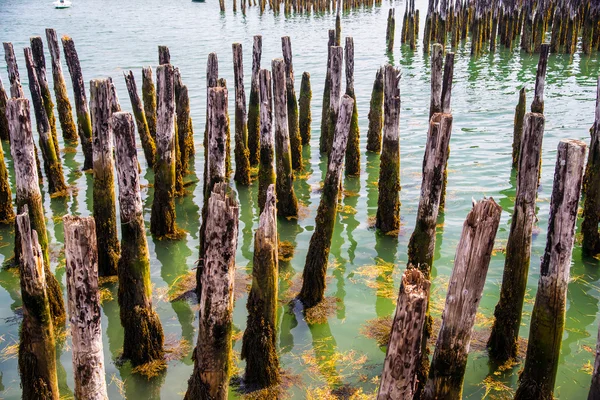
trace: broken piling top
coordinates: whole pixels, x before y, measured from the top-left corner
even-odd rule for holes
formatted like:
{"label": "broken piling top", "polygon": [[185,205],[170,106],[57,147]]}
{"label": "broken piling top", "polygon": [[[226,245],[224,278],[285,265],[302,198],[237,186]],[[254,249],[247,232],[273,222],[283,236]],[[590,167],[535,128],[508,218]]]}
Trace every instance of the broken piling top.
{"label": "broken piling top", "polygon": [[531,106],[531,112],[544,113],[544,100],[545,82],[547,67],[549,52],[549,44],[542,44],[541,49],[540,56],[537,69],[536,78],[534,97]]}

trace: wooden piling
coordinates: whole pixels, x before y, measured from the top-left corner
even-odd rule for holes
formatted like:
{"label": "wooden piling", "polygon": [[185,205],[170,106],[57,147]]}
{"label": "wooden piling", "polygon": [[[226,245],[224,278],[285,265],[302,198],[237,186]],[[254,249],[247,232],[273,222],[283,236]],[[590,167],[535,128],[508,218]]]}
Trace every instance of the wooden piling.
{"label": "wooden piling", "polygon": [[250,185],[250,169],[248,143],[247,116],[246,103],[246,97],[244,88],[243,59],[242,45],[239,43],[232,44],[233,53],[234,75],[235,97],[235,157],[236,167],[234,179],[238,184],[245,185]]}
{"label": "wooden piling", "polygon": [[310,241],[303,273],[303,281],[301,290],[298,297],[306,309],[314,307],[324,299],[328,260],[337,211],[337,203],[340,187],[342,166],[347,144],[352,116],[352,110],[354,101],[349,95],[344,95],[341,101],[334,137],[333,147],[329,156],[328,166],[316,219],[315,229]]}
{"label": "wooden piling", "polygon": [[276,177],[274,160],[275,160],[274,152],[275,144],[274,134],[272,124],[272,101],[271,78],[270,70],[262,69],[259,74],[260,86],[260,157],[258,181],[258,201],[260,213],[263,212],[267,198],[267,190],[271,185],[276,183]]}
{"label": "wooden piling", "polygon": [[513,168],[518,167],[523,129],[524,119],[526,111],[526,95],[525,86],[519,90],[519,100],[515,110],[513,134],[512,157],[512,164]]}
{"label": "wooden piling", "polygon": [[[15,219],[15,215],[12,202],[12,194],[8,172],[4,157],[4,152],[0,144],[0,224],[7,225],[12,224]],[[6,129],[5,135],[9,136],[9,130],[8,121],[6,117],[6,108],[2,106],[2,93],[0,93],[0,130],[4,129],[3,128],[2,124],[6,124],[4,128]],[[2,83],[0,80],[0,90],[2,87]]]}
{"label": "wooden piling", "polygon": [[119,203],[122,239],[121,244],[121,255],[118,266],[119,289],[118,298],[121,323],[124,329],[123,358],[131,361],[132,365],[136,366],[164,358],[163,344],[164,340],[163,330],[158,315],[152,308],[149,252],[146,237],[142,202],[139,182],[138,163],[133,120],[131,114],[120,112],[113,114],[110,122],[116,144],[117,173],[119,188]]}
{"label": "wooden piling", "polygon": [[79,137],[84,155],[84,170],[90,170],[93,166],[92,133],[92,125],[86,97],[84,81],[78,56],[73,40],[69,37],[63,36],[62,41],[65,58],[71,78],[73,87],[76,110]]}
{"label": "wooden piling", "polygon": [[42,252],[36,231],[32,229],[26,204],[22,213],[18,215],[16,221],[19,230],[22,252],[19,265],[21,294],[23,306],[23,318],[19,336],[18,363],[23,399],[43,399],[56,400],[60,399],[56,366],[56,353],[54,331],[47,292]]}
{"label": "wooden piling", "polygon": [[595,120],[590,132],[590,145],[583,187],[584,194],[583,219],[581,229],[583,237],[582,244],[582,250],[586,255],[594,256],[600,252],[600,234],[598,229],[598,225],[600,221],[600,77],[597,84],[597,93],[595,111]]}
{"label": "wooden piling", "polygon": [[393,51],[395,31],[395,9],[390,7],[388,14],[386,33],[386,51],[391,54]]}
{"label": "wooden piling", "polygon": [[415,391],[417,363],[421,353],[422,332],[425,320],[425,313],[428,307],[430,283],[418,269],[409,267],[403,274],[392,325],[392,329],[386,355],[377,400],[394,399],[412,399]]}
{"label": "wooden piling", "polygon": [[563,140],[559,141],[550,208],[546,248],[540,268],[540,276],[530,324],[530,330],[525,365],[519,379],[519,385],[515,395],[515,400],[532,399],[551,399],[553,394],[565,320],[566,299],[575,229],[585,155],[585,144],[579,140]]}
{"label": "wooden piling", "polygon": [[276,159],[276,186],[278,206],[277,205],[278,216],[283,217],[297,217],[298,213],[298,204],[293,185],[293,181],[294,177],[292,168],[290,139],[288,130],[289,126],[288,123],[285,75],[285,63],[283,59],[273,59],[272,64],[273,90],[274,124]]}
{"label": "wooden piling", "polygon": [[462,399],[462,387],[472,332],[479,303],[481,299],[501,214],[502,208],[491,198],[477,202],[467,216],[458,245],[442,318],[442,324],[439,332],[428,378],[422,399]]}
{"label": "wooden piling", "polygon": [[294,72],[293,68],[291,44],[289,36],[284,36],[282,39],[282,52],[285,65],[285,72],[286,94],[288,117],[288,129],[290,141],[290,150],[292,158],[292,168],[295,170],[300,170],[303,168],[302,155],[302,140],[300,135],[298,109],[298,104],[294,84]]}
{"label": "wooden piling", "polygon": [[90,105],[93,129],[93,154],[94,158],[93,169],[94,178],[93,183],[93,215],[96,222],[96,235],[98,242],[98,270],[99,276],[117,276],[117,266],[120,255],[120,247],[118,237],[116,215],[116,200],[114,180],[113,135],[109,124],[112,113],[110,107],[111,101],[110,84],[108,79],[95,79],[90,82]]}
{"label": "wooden piling", "polygon": [[73,368],[75,387],[74,394],[77,399],[108,399],[105,377],[101,322],[100,299],[98,288],[98,256],[95,223],[93,217],[78,217],[66,214],[63,218],[64,229],[67,285],[67,295],[69,307],[69,320],[71,325]]}
{"label": "wooden piling", "polygon": [[543,114],[544,110],[544,98],[545,80],[548,60],[549,50],[549,45],[544,43],[541,47],[540,56],[536,76],[536,80],[534,96],[531,106],[531,112]]}
{"label": "wooden piling", "polygon": [[8,141],[9,137],[8,122],[6,116],[6,106],[8,99],[8,97],[1,79],[0,77],[0,140]]}
{"label": "wooden piling", "polygon": [[246,328],[244,332],[241,358],[246,360],[245,381],[245,386],[260,389],[276,385],[280,382],[279,363],[277,352],[278,271],[278,242],[275,189],[272,183],[267,190],[265,203],[254,238],[254,249],[252,279],[252,285],[247,303],[248,316]]}
{"label": "wooden piling", "polygon": [[346,74],[346,94],[350,96],[354,100],[352,116],[345,159],[345,175],[356,176],[360,174],[360,132],[358,122],[358,118],[357,103],[354,88],[354,43],[352,37],[346,37],[345,50]]}
{"label": "wooden piling", "polygon": [[48,43],[48,47],[51,57],[53,84],[59,121],[61,126],[62,134],[64,140],[74,142],[78,141],[77,131],[73,117],[71,104],[68,95],[60,58],[60,49],[57,34],[54,29],[46,29],[46,38]]}
{"label": "wooden piling", "polygon": [[[226,176],[229,177],[231,173],[232,169],[231,162],[231,139],[230,126],[229,121],[226,127],[227,129],[226,135],[225,150],[225,156]],[[227,88],[227,81],[223,78],[219,78],[217,81],[217,86],[220,87]],[[225,112],[227,120],[230,121],[230,118],[228,113],[228,109],[226,107]]]}
{"label": "wooden piling", "polygon": [[329,139],[327,130],[329,122],[329,118],[328,114],[330,105],[331,87],[331,49],[335,43],[335,30],[328,30],[329,37],[328,44],[328,55],[326,71],[326,75],[323,94],[321,126],[320,133],[321,131],[319,145],[320,153],[328,153]]}
{"label": "wooden piling", "polygon": [[170,56],[170,52],[168,47],[163,45],[159,45],[158,48],[159,61],[159,65],[171,64]]}
{"label": "wooden piling", "polygon": [[5,54],[5,60],[7,65],[7,69],[10,85],[10,90],[11,98],[25,98],[24,92],[21,85],[19,72],[17,62],[12,43],[8,42],[3,42],[3,46]]}
{"label": "wooden piling", "polygon": [[302,76],[299,100],[299,127],[302,145],[307,145],[310,143],[311,133],[312,113],[311,109],[312,91],[310,81],[310,75],[308,72],[304,72]]}
{"label": "wooden piling", "polygon": [[252,73],[250,91],[250,95],[248,109],[248,139],[249,161],[251,166],[255,166],[259,164],[260,154],[260,100],[260,92],[259,73],[261,69],[262,43],[262,35],[255,35],[253,39]]}
{"label": "wooden piling", "polygon": [[154,141],[156,138],[156,92],[153,77],[152,67],[149,66],[142,68],[142,95],[144,111],[150,134]]}
{"label": "wooden piling", "polygon": [[400,224],[400,201],[399,197],[400,185],[400,154],[399,141],[400,97],[400,90],[399,86],[401,71],[388,64],[385,68],[384,97],[384,124],[378,189],[379,187],[378,205],[376,219],[376,227],[384,233],[391,234],[398,231]]}
{"label": "wooden piling", "polygon": [[[183,177],[187,175],[189,171],[189,161],[195,152],[193,134],[193,126],[190,114],[190,100],[187,86],[183,84],[180,73],[178,68],[175,68],[175,86],[176,118],[177,129],[176,130],[176,145],[178,152],[178,161],[180,165],[179,175],[181,176],[181,185],[183,186]],[[183,187],[181,187],[180,194],[183,194]]]}
{"label": "wooden piling", "polygon": [[343,60],[343,48],[339,46],[332,46],[330,49],[331,56],[330,77],[330,87],[329,108],[327,112],[328,123],[327,125],[326,132],[322,132],[326,137],[327,142],[326,149],[327,155],[331,150],[334,138],[334,131],[337,124],[337,119],[339,110],[341,91],[341,84]]}
{"label": "wooden piling", "polygon": [[[450,52],[446,54],[444,65],[444,69],[442,81],[442,87],[440,99],[441,101],[441,112],[447,114],[451,114],[451,101],[454,67],[454,53]],[[440,200],[440,207],[444,208],[445,206],[448,169],[446,164],[443,173],[443,178],[441,195]],[[448,148],[448,154],[450,151]]]}
{"label": "wooden piling", "polygon": [[206,226],[206,244],[204,258],[204,267],[201,279],[202,290],[199,300],[200,309],[198,339],[194,354],[194,370],[188,384],[185,400],[202,399],[227,400],[232,351],[233,305],[234,295],[235,259],[238,231],[238,204],[227,192],[227,183],[223,182],[214,185],[209,201]]}
{"label": "wooden piling", "polygon": [[494,314],[495,318],[488,343],[489,355],[502,364],[511,358],[516,358],[518,350],[518,337],[525,294],[531,253],[532,234],[535,217],[537,192],[541,163],[541,154],[545,120],[542,114],[530,113],[526,114],[518,166],[516,198],[506,250],[505,264],[499,302],[496,306]]}
{"label": "wooden piling", "polygon": [[437,43],[432,46],[431,61],[431,96],[429,114],[429,119],[436,113],[442,112],[442,97],[443,75],[443,46]]}
{"label": "wooden piling", "polygon": [[597,341],[595,355],[595,360],[593,369],[592,374],[592,380],[588,396],[588,400],[596,400],[600,398],[600,326]]}
{"label": "wooden piling", "polygon": [[[216,53],[209,53],[207,61],[206,83],[207,91],[207,102],[208,103],[210,88],[217,87],[218,81],[218,59]],[[208,185],[206,171],[208,171],[208,159],[209,137],[208,133],[209,127],[209,108],[207,104],[206,115],[206,122],[203,140],[204,154],[204,171],[205,171],[203,183],[203,193],[210,193],[210,187]],[[227,127],[227,132],[229,132],[229,127]],[[208,204],[205,199],[206,207]],[[227,124],[229,124],[228,120]]]}
{"label": "wooden piling", "polygon": [[145,158],[147,163],[150,168],[153,168],[156,155],[156,146],[148,125],[142,102],[138,94],[135,79],[132,71],[130,70],[128,74],[124,73],[125,80],[131,104],[135,118],[138,132],[144,153]]}
{"label": "wooden piling", "polygon": [[384,67],[381,67],[377,72],[373,86],[370,103],[370,108],[368,116],[369,126],[367,136],[367,151],[379,153],[381,149],[383,121],[384,80]]}

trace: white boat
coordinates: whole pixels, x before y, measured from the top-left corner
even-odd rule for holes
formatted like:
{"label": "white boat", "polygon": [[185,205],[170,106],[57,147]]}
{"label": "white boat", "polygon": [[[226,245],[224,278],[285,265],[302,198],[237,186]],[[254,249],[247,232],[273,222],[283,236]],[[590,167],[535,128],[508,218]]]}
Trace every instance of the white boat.
{"label": "white boat", "polygon": [[58,0],[53,3],[56,9],[62,9],[69,8],[71,5],[72,4],[70,0]]}

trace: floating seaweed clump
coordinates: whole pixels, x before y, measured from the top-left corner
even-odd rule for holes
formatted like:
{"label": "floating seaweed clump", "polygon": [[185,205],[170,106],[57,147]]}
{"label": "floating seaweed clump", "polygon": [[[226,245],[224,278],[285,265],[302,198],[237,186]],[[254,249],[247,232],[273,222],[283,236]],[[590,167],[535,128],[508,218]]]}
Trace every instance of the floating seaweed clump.
{"label": "floating seaweed clump", "polygon": [[281,241],[279,242],[278,251],[278,257],[279,261],[287,262],[291,260],[293,258],[295,251],[295,245],[288,241]]}

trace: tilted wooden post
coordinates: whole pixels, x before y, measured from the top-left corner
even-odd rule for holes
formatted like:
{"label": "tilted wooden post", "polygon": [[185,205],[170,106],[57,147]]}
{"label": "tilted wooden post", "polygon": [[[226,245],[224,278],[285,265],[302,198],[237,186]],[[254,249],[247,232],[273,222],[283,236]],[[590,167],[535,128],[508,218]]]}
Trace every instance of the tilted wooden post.
{"label": "tilted wooden post", "polygon": [[177,133],[176,137],[179,153],[179,159],[182,178],[188,174],[189,166],[189,160],[195,152],[193,133],[193,128],[192,119],[190,115],[190,100],[187,86],[183,84],[178,68],[175,68],[175,87],[176,113]]}
{"label": "tilted wooden post", "polygon": [[119,187],[119,203],[122,239],[121,244],[121,255],[118,266],[119,290],[118,298],[121,323],[124,328],[123,358],[131,361],[134,366],[164,358],[163,344],[164,340],[163,330],[158,314],[154,311],[152,306],[149,251],[146,237],[142,202],[139,182],[138,163],[132,114],[120,112],[113,114],[110,122],[116,146],[117,172]]}
{"label": "tilted wooden post", "polygon": [[241,185],[250,185],[250,169],[248,143],[247,110],[246,109],[246,97],[244,88],[243,59],[242,45],[239,43],[232,44],[233,53],[234,75],[235,99],[235,156],[236,168],[234,176],[234,180]]}
{"label": "tilted wooden post", "polygon": [[429,119],[436,113],[442,112],[442,96],[443,74],[443,49],[441,44],[436,43],[432,46],[431,61],[431,97],[429,115]]}
{"label": "tilted wooden post", "polygon": [[344,94],[340,107],[334,138],[332,150],[329,156],[328,167],[316,219],[315,229],[310,241],[303,273],[303,284],[298,298],[307,309],[316,305],[324,299],[325,285],[329,253],[337,211],[337,201],[340,188],[341,172],[349,134],[354,99]]}
{"label": "tilted wooden post", "polygon": [[151,135],[149,127],[141,100],[138,94],[135,80],[132,70],[128,74],[124,73],[125,80],[128,92],[136,122],[138,132],[146,161],[149,167],[153,168],[156,155],[156,147],[153,136]]}
{"label": "tilted wooden post", "polygon": [[282,42],[282,51],[285,64],[285,77],[286,91],[288,122],[288,129],[290,144],[290,149],[292,160],[292,169],[297,170],[302,169],[303,165],[302,160],[302,140],[300,134],[299,123],[298,104],[294,84],[294,73],[292,59],[291,41],[288,35],[281,38]]}
{"label": "tilted wooden post", "polygon": [[[61,288],[57,280],[50,270],[50,263],[48,251],[48,241],[42,197],[40,190],[35,158],[35,153],[31,125],[29,100],[25,99],[9,99],[7,106],[7,116],[11,141],[11,150],[14,166],[16,185],[15,205],[18,213],[23,211],[25,205],[27,205],[32,229],[37,232],[44,262],[44,270],[51,315],[55,326],[62,326],[65,321],[65,311]],[[21,258],[21,249],[20,234],[17,226],[15,234],[15,259],[18,264]]]}
{"label": "tilted wooden post", "polygon": [[9,139],[8,122],[6,116],[6,104],[8,100],[8,97],[0,76],[0,140],[8,141]]}
{"label": "tilted wooden post", "polygon": [[518,167],[516,198],[506,250],[505,264],[499,302],[496,306],[494,314],[495,318],[488,344],[490,356],[500,362],[504,362],[511,358],[516,358],[518,350],[518,338],[525,295],[530,261],[533,225],[536,219],[536,202],[541,162],[542,144],[545,120],[542,114],[530,113],[526,115]]}
{"label": "tilted wooden post", "polygon": [[299,125],[301,140],[303,145],[306,145],[310,143],[311,133],[312,113],[311,109],[312,91],[310,81],[310,75],[308,72],[304,72],[302,76],[299,100]]}
{"label": "tilted wooden post", "polygon": [[384,82],[384,67],[380,67],[377,71],[373,86],[370,103],[370,108],[368,116],[369,124],[367,136],[367,151],[379,153],[381,148],[383,121]]}
{"label": "tilted wooden post", "polygon": [[[10,183],[9,176],[4,157],[4,153],[0,145],[0,224],[11,224],[14,222],[15,216],[12,203],[12,193]],[[4,140],[8,140],[9,134],[9,128],[8,121],[6,117],[6,101],[8,100],[5,93],[3,95],[3,89],[1,79],[0,81],[0,139]],[[6,138],[2,136],[6,134]]]}
{"label": "tilted wooden post", "polygon": [[96,222],[96,235],[98,242],[98,270],[99,276],[112,276],[117,275],[117,266],[120,255],[120,246],[118,238],[116,215],[116,200],[114,179],[113,136],[109,122],[112,114],[110,107],[111,97],[109,79],[95,79],[90,82],[90,105],[93,128],[93,153],[94,157],[93,170],[94,177],[93,184],[93,215]]}
{"label": "tilted wooden post", "polygon": [[320,133],[326,136],[327,144],[326,152],[329,154],[331,150],[334,138],[335,128],[337,124],[337,120],[341,97],[341,83],[343,63],[343,48],[340,46],[332,46],[330,49],[331,56],[330,77],[330,87],[329,108],[327,112],[328,124],[325,132]]}
{"label": "tilted wooden post", "polygon": [[597,84],[597,93],[595,111],[595,120],[590,132],[590,143],[589,152],[584,181],[584,199],[582,228],[581,229],[583,236],[582,249],[584,253],[593,256],[600,253],[600,234],[598,229],[598,225],[600,221],[600,77]]}
{"label": "tilted wooden post", "polygon": [[392,329],[386,355],[377,400],[396,399],[412,399],[415,391],[416,379],[416,372],[421,352],[422,333],[428,304],[430,286],[430,282],[418,269],[409,267],[403,274],[397,301],[396,309],[393,319]]}
{"label": "tilted wooden post", "polygon": [[[206,83],[207,89],[207,102],[208,103],[210,87],[211,88],[217,87],[218,81],[218,59],[216,53],[209,53],[207,61]],[[209,140],[208,136],[209,122],[208,112],[209,114],[209,108],[207,104],[206,115],[206,122],[203,140],[204,150],[204,172],[205,170],[203,185],[203,193],[210,193],[210,188],[206,186],[208,185],[206,172],[208,169],[208,152]],[[229,128],[227,128],[227,132],[229,132]]]}
{"label": "tilted wooden post", "polygon": [[90,170],[93,166],[92,133],[92,127],[90,115],[87,102],[84,82],[78,55],[73,40],[67,36],[63,36],[62,41],[65,57],[72,82],[76,109],[79,138],[81,142],[82,150],[84,154],[84,170]]}
{"label": "tilted wooden post", "polygon": [[354,43],[352,37],[346,37],[345,50],[346,76],[346,94],[353,98],[354,102],[351,122],[345,160],[345,173],[348,175],[355,176],[360,174],[360,132],[358,122],[358,118],[357,103],[354,88]]}
{"label": "tilted wooden post", "polygon": [[63,218],[64,229],[67,285],[67,294],[69,309],[69,320],[71,325],[73,368],[75,387],[75,398],[80,399],[108,399],[105,377],[101,322],[101,317],[98,287],[98,255],[96,237],[96,229],[93,217],[78,217],[66,214]]}
{"label": "tilted wooden post", "polygon": [[156,120],[157,116],[156,111],[156,91],[153,79],[153,74],[152,67],[150,66],[142,68],[142,96],[144,108],[144,112],[150,133],[153,139],[155,139],[156,133]]}
{"label": "tilted wooden post", "polygon": [[540,277],[530,324],[530,330],[525,365],[519,379],[519,386],[515,395],[515,400],[552,398],[555,384],[565,319],[566,299],[575,229],[582,179],[583,166],[585,158],[585,144],[577,140],[560,140],[558,147],[552,195],[551,199],[546,247],[540,268]]}
{"label": "tilted wooden post", "polygon": [[55,138],[51,131],[51,127],[44,101],[43,94],[36,72],[31,49],[25,47],[24,54],[27,68],[30,92],[33,105],[37,129],[39,136],[39,144],[42,151],[42,155],[44,162],[44,168],[48,181],[49,194],[66,196],[66,186],[63,171],[58,150],[58,145],[55,141]]}
{"label": "tilted wooden post", "polygon": [[258,165],[260,156],[260,103],[260,92],[259,73],[261,69],[262,43],[262,35],[255,35],[253,39],[252,68],[252,72],[249,103],[248,110],[248,139],[249,161],[251,166]]}
{"label": "tilted wooden post", "polygon": [[516,167],[518,166],[521,143],[523,131],[523,127],[524,119],[526,111],[526,95],[525,86],[519,90],[519,100],[515,110],[514,125],[513,136],[512,159],[512,166]]}
{"label": "tilted wooden post", "polygon": [[200,309],[198,339],[194,355],[194,370],[188,384],[185,400],[201,399],[227,400],[232,351],[233,304],[234,296],[235,258],[238,233],[238,204],[227,192],[227,182],[214,184],[209,200],[206,227],[206,238],[204,260],[204,267],[201,277],[202,292],[199,298]]}
{"label": "tilted wooden post", "polygon": [[78,140],[77,129],[73,117],[71,104],[69,100],[61,63],[59,43],[57,34],[54,29],[46,29],[46,38],[48,43],[48,47],[51,57],[53,84],[59,120],[64,140],[75,142]]}
{"label": "tilted wooden post", "polygon": [[[453,79],[454,67],[454,53],[449,52],[446,55],[444,66],[444,71],[442,81],[442,89],[440,98],[441,100],[441,112],[447,114],[451,114],[451,100]],[[440,200],[440,207],[444,208],[445,204],[446,192],[448,169],[446,164],[443,175],[442,190]],[[448,154],[450,151],[448,148]]]}
{"label": "tilted wooden post", "polygon": [[177,238],[177,230],[175,220],[175,206],[174,202],[175,192],[175,131],[174,74],[173,67],[169,64],[157,66],[157,123],[156,140],[157,154],[155,162],[155,190],[151,216],[151,233],[160,238]]}
{"label": "tilted wooden post", "polygon": [[258,228],[255,233],[252,278],[252,285],[247,304],[248,315],[247,326],[244,332],[241,356],[246,362],[245,376],[244,381],[246,385],[261,388],[273,386],[280,382],[279,361],[277,353],[278,265],[278,244],[275,187],[272,183],[267,189],[265,205],[260,217]]}
{"label": "tilted wooden post", "polygon": [[276,183],[275,162],[275,157],[274,153],[275,143],[272,121],[272,102],[271,75],[269,70],[263,69],[259,73],[260,85],[260,158],[258,178],[258,203],[261,214],[264,209],[267,196],[267,190],[271,185]]}
{"label": "tilted wooden post", "polygon": [[400,219],[399,215],[400,207],[399,193],[400,189],[400,159],[399,136],[400,103],[401,105],[399,84],[401,74],[399,69],[387,64],[385,68],[384,99],[384,124],[379,179],[379,188],[378,205],[376,219],[376,227],[384,233],[388,233],[399,230],[400,224]]}
{"label": "tilted wooden post", "polygon": [[18,355],[19,372],[23,399],[41,399],[58,400],[60,397],[58,385],[56,365],[56,353],[54,331],[47,292],[42,252],[38,239],[37,232],[31,228],[27,206],[25,205],[22,213],[18,215],[16,220],[20,234],[22,252],[19,266],[21,294],[23,305],[23,320],[21,325]]}
{"label": "tilted wooden post", "polygon": [[444,309],[442,316],[442,324],[439,332],[428,378],[422,398],[427,400],[432,399],[461,399],[463,382],[472,332],[479,303],[481,299],[501,214],[502,208],[491,198],[477,202],[467,216],[457,248]]}
{"label": "tilted wooden post", "polygon": [[287,109],[285,75],[285,64],[283,59],[273,59],[272,64],[273,90],[274,126],[276,157],[276,186],[278,206],[277,205],[278,216],[283,217],[297,217],[298,213],[298,204],[293,185],[293,181],[294,177],[292,168]]}
{"label": "tilted wooden post", "polygon": [[531,112],[543,114],[544,110],[544,98],[545,80],[548,60],[549,52],[549,45],[544,43],[541,47],[540,57],[539,59],[536,77],[536,82],[535,87],[534,98],[531,105]]}
{"label": "tilted wooden post", "polygon": [[8,42],[4,42],[3,46],[5,54],[5,60],[7,65],[7,69],[10,85],[10,90],[11,98],[25,98],[24,92],[21,85],[19,72],[17,62],[12,43]]}
{"label": "tilted wooden post", "polygon": [[319,145],[320,153],[328,153],[329,139],[327,132],[329,122],[328,117],[328,113],[330,105],[331,87],[331,47],[333,47],[335,43],[335,30],[328,30],[328,53],[325,82],[324,87],[322,106],[321,129],[321,135],[319,141]]}

